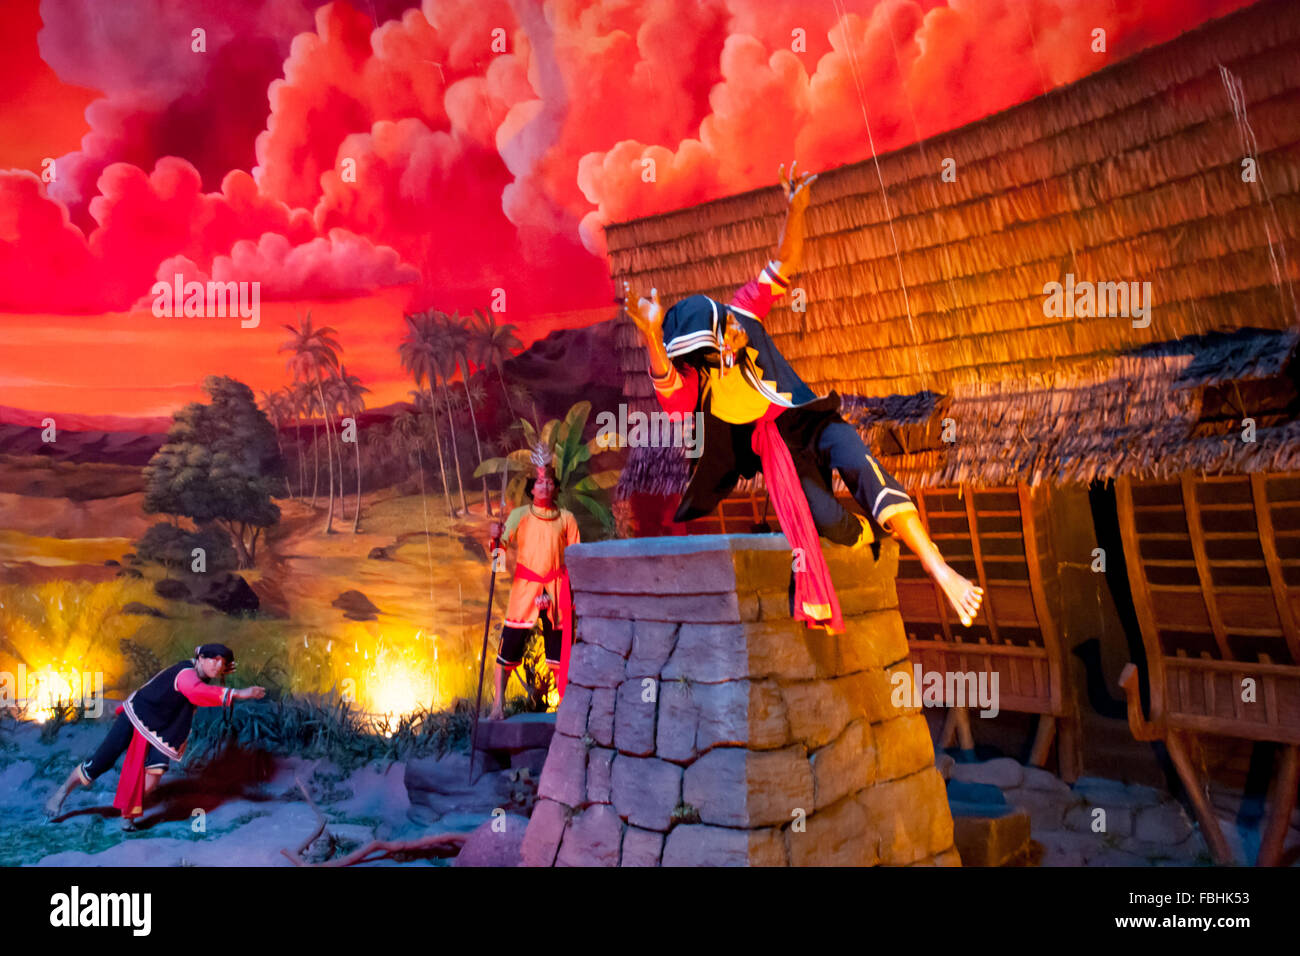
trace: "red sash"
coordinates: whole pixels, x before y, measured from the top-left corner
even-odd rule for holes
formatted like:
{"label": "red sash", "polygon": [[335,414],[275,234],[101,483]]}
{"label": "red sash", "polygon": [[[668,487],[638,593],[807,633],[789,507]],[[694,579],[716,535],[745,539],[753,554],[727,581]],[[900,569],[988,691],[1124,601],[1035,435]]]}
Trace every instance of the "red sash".
{"label": "red sash", "polygon": [[[121,811],[124,818],[132,819],[141,816],[142,812],[148,743],[140,733],[133,728],[132,737],[123,764],[113,805]],[[123,707],[119,706],[116,712],[121,713]]]}
{"label": "red sash", "polygon": [[521,564],[516,564],[515,578],[537,582],[545,585],[558,581],[555,599],[550,610],[553,625],[560,626],[562,633],[561,658],[558,670],[555,675],[558,695],[563,698],[567,684],[567,678],[572,640],[572,600],[567,567],[562,566],[543,576]]}
{"label": "red sash", "polygon": [[760,458],[765,482],[781,528],[795,553],[804,559],[796,563],[794,570],[795,588],[793,618],[809,622],[809,626],[821,626],[831,633],[841,633],[844,629],[840,606],[807,501],[789,451],[772,418],[783,409],[774,405],[767,416],[755,423],[751,445]]}

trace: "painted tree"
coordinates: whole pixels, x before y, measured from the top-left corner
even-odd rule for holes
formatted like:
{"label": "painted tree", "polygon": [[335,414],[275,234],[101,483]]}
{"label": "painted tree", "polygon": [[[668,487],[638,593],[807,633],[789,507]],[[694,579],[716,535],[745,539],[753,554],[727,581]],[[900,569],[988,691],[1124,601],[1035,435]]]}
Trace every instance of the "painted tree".
{"label": "painted tree", "polygon": [[408,330],[398,348],[402,366],[413,378],[418,388],[427,389],[435,435],[435,443],[443,489],[444,500],[448,515],[454,516],[455,512],[451,501],[436,412],[436,403],[433,396],[434,381],[437,374],[436,333],[428,313],[412,313],[403,316]]}
{"label": "painted tree", "polygon": [[[261,407],[270,421],[275,431],[278,450],[283,460],[283,448],[280,438],[282,424],[288,416],[288,408],[284,397],[281,393],[261,391]],[[284,477],[286,496],[292,498],[292,493],[287,474]]]}
{"label": "painted tree", "polygon": [[[459,368],[465,393],[469,416],[475,440],[477,461],[480,465],[483,460],[483,452],[479,434],[474,397],[470,383],[470,372],[472,345],[473,338],[466,319],[455,312],[449,319],[447,337],[450,352]],[[484,476],[482,485],[485,514],[491,514],[490,494],[486,476]]]}
{"label": "painted tree", "polygon": [[354,419],[355,446],[355,458],[357,485],[354,513],[353,534],[357,533],[358,529],[361,494],[361,467],[360,444],[361,431],[359,417],[365,406],[364,395],[371,391],[363,385],[357,376],[349,374],[345,365],[340,365],[336,379],[341,408],[344,414]]}
{"label": "painted tree", "polygon": [[518,417],[504,379],[503,363],[524,348],[517,335],[518,328],[512,324],[498,324],[494,316],[475,308],[474,312],[477,322],[470,325],[470,349],[476,364],[481,368],[495,368],[512,418]]}
{"label": "painted tree", "polygon": [[286,407],[294,420],[296,453],[299,476],[298,497],[301,501],[305,496],[305,457],[303,452],[302,431],[302,420],[305,414],[306,403],[303,394],[302,388],[296,383],[290,382],[283,387],[281,391]]}
{"label": "painted tree", "polygon": [[280,509],[272,500],[273,491],[283,479],[284,470],[275,430],[246,385],[228,377],[208,376],[201,386],[211,399],[210,404],[190,403],[175,414],[167,439],[144,470],[145,486],[144,512],[189,517],[202,529],[214,525],[228,533],[242,568],[254,566],[258,539],[262,532],[279,521]]}
{"label": "painted tree", "polygon": [[336,461],[338,482],[339,516],[341,520],[346,521],[346,504],[344,470],[345,451],[343,447],[341,419],[344,417],[342,388],[339,379],[339,367],[334,367],[325,383],[324,394],[329,410],[330,420],[337,423],[337,450]]}
{"label": "painted tree", "polygon": [[324,390],[326,377],[338,364],[338,353],[342,350],[331,327],[313,328],[310,311],[298,326],[284,325],[291,334],[289,341],[280,346],[279,351],[291,352],[286,365],[295,377],[314,383],[317,403],[324,417],[327,457],[327,471],[329,475],[329,499],[325,533],[333,533],[332,523],[334,510],[334,487],[332,463],[332,435],[330,419]]}
{"label": "painted tree", "polygon": [[434,338],[435,375],[446,407],[456,481],[461,508],[465,515],[469,513],[462,480],[463,472],[459,456],[458,439],[455,416],[450,397],[450,382],[456,371],[456,362],[453,352],[455,338],[449,316],[437,310],[430,312]]}

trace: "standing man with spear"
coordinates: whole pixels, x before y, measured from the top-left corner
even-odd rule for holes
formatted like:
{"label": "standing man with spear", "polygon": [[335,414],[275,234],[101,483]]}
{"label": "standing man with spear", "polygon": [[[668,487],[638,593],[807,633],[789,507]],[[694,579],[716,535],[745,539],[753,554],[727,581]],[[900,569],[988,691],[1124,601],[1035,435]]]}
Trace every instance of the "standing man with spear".
{"label": "standing man with spear", "polygon": [[503,720],[505,686],[511,672],[521,663],[526,643],[540,618],[545,646],[545,657],[555,677],[557,691],[562,698],[565,691],[569,654],[572,641],[572,604],[564,552],[567,546],[581,540],[575,516],[554,504],[555,487],[551,451],[540,442],[529,457],[537,473],[526,482],[525,493],[533,501],[512,511],[504,527],[498,522],[491,524],[494,554],[502,539],[517,546],[517,562],[497,660],[494,704],[488,719]]}

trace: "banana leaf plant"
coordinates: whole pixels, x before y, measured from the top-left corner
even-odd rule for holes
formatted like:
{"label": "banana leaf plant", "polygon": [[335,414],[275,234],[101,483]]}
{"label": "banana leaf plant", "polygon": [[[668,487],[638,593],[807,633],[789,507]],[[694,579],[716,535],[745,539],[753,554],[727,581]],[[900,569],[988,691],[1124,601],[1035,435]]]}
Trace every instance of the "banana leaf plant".
{"label": "banana leaf plant", "polygon": [[525,503],[525,483],[535,473],[529,457],[540,440],[552,452],[556,487],[555,500],[559,507],[579,515],[579,506],[597,520],[604,531],[613,530],[614,520],[609,503],[609,489],[617,484],[619,473],[613,469],[591,474],[589,462],[593,454],[605,450],[595,439],[584,443],[582,435],[592,408],[589,400],[573,404],[563,420],[555,419],[546,422],[539,433],[531,422],[521,418],[518,423],[526,445],[505,456],[484,460],[476,470],[473,477],[506,472],[509,476],[506,493],[512,508]]}

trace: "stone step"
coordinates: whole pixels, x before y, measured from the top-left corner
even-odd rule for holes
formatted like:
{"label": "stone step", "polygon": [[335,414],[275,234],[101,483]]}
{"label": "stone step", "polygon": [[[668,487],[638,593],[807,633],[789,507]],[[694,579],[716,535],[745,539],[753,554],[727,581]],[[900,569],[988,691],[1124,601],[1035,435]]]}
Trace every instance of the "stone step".
{"label": "stone step", "polygon": [[502,751],[508,753],[548,748],[555,731],[556,713],[540,714],[518,714],[504,720],[483,720],[479,721],[476,748],[485,751]]}
{"label": "stone step", "polygon": [[1025,852],[1030,842],[1030,819],[1026,813],[1008,808],[955,801],[950,803],[954,827],[954,843],[964,866],[996,867],[1006,865]]}

